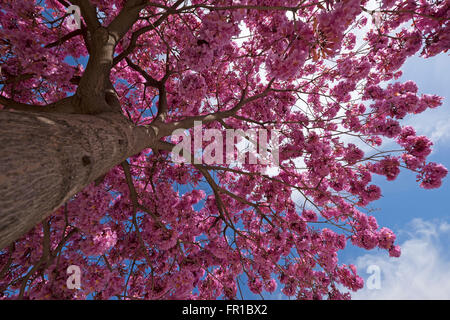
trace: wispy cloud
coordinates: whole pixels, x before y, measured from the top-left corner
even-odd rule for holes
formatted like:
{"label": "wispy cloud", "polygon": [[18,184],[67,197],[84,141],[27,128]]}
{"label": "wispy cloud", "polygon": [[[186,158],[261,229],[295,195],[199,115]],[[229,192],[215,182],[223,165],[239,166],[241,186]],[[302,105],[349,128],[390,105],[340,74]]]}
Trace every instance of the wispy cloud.
{"label": "wispy cloud", "polygon": [[[368,254],[357,258],[355,263],[362,277],[370,265],[378,266],[381,271],[381,287],[377,289],[369,289],[367,285],[361,290],[352,294],[352,299],[385,299],[389,300],[404,299],[450,299],[450,259],[448,249],[448,238],[450,234],[450,226],[449,222],[425,221],[421,219],[414,219],[400,235],[406,235],[409,239],[402,243],[402,256],[396,259],[388,257],[384,252],[375,254]],[[367,281],[370,274],[366,274]]]}
{"label": "wispy cloud", "polygon": [[422,114],[416,116],[405,123],[405,124],[413,126],[416,130],[418,134],[422,134],[428,136],[432,140],[434,144],[438,146],[441,144],[448,143],[450,140],[450,114],[449,110],[444,108],[445,106],[441,107],[441,108],[434,110],[429,109]]}

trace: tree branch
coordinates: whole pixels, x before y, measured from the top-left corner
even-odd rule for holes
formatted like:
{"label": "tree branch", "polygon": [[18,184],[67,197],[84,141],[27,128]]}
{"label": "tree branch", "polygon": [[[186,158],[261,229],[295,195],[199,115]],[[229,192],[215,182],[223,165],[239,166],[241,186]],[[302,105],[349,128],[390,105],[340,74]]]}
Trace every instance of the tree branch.
{"label": "tree branch", "polygon": [[71,0],[72,3],[80,7],[81,13],[87,25],[87,28],[90,33],[93,34],[97,28],[101,27],[101,25],[97,17],[96,7],[89,1],[91,0]]}
{"label": "tree branch", "polygon": [[34,77],[36,75],[34,74],[28,73],[17,76],[9,77],[6,80],[0,81],[0,85],[3,85],[16,83],[30,79]]}
{"label": "tree branch", "polygon": [[128,0],[125,4],[123,8],[119,13],[108,26],[109,33],[114,36],[116,40],[116,43],[122,38],[139,18],[139,13],[142,9],[146,7],[148,1],[142,0]]}
{"label": "tree branch", "polygon": [[139,206],[137,193],[134,186],[129,165],[127,161],[123,161],[121,165],[124,171],[125,176],[129,191],[133,209],[132,222],[136,230],[137,237],[146,261],[149,266],[151,265],[151,260],[148,254],[146,246],[138,225],[136,214]]}
{"label": "tree branch", "polygon": [[45,105],[36,105],[21,103],[9,98],[0,95],[0,104],[4,105],[6,110],[10,110],[12,109],[18,111],[32,112],[45,113],[77,113],[73,105],[73,101],[72,97],[65,98],[53,103]]}
{"label": "tree branch", "polygon": [[137,30],[132,35],[128,47],[121,52],[120,54],[115,57],[113,61],[114,66],[126,57],[133,51],[136,46],[138,38],[143,34],[147,32],[155,29],[164,22],[167,18],[184,0],[178,0],[175,4],[170,7],[160,18],[150,25]]}
{"label": "tree branch", "polygon": [[125,59],[129,67],[130,67],[136,71],[146,80],[146,84],[147,84],[152,87],[160,89],[161,82],[157,80],[152,77],[146,72],[138,65],[134,63],[127,57],[125,57]]}
{"label": "tree branch", "polygon": [[79,35],[83,35],[83,31],[80,27],[80,29],[77,29],[71,32],[70,32],[61,38],[54,42],[50,43],[45,46],[45,48],[52,48],[58,46],[74,37],[75,37]]}
{"label": "tree branch", "polygon": [[160,122],[164,122],[166,114],[168,109],[167,98],[167,93],[165,85],[166,81],[170,75],[170,71],[166,68],[166,72],[162,79],[158,81],[152,77],[146,72],[138,65],[134,63],[126,56],[126,61],[128,65],[140,74],[146,80],[146,84],[150,86],[158,89],[158,111],[156,116],[153,122],[155,123]]}

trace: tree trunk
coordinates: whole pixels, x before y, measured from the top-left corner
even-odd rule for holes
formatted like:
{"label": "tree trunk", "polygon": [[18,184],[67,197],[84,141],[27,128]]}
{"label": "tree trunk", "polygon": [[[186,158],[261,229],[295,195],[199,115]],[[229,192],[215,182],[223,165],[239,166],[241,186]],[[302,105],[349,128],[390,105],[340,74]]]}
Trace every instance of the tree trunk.
{"label": "tree trunk", "polygon": [[135,126],[120,114],[108,113],[97,115],[32,113],[9,111],[0,111],[0,250],[25,234],[87,185],[126,159],[151,146],[156,140],[152,129]]}

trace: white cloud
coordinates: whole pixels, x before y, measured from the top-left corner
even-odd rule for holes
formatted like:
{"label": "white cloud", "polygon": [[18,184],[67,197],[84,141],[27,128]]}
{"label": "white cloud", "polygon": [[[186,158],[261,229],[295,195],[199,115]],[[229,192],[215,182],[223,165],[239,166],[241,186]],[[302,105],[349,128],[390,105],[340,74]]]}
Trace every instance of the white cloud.
{"label": "white cloud", "polygon": [[[360,275],[365,278],[365,288],[351,295],[353,299],[384,299],[388,300],[407,299],[450,299],[450,258],[447,251],[450,231],[450,225],[446,222],[431,222],[420,219],[414,219],[408,226],[408,230],[400,232],[399,235],[405,234],[410,238],[402,243],[402,256],[398,258],[390,258],[385,252],[376,254],[368,254],[357,258],[356,263]],[[367,288],[368,279],[371,275],[365,272],[370,265],[377,265],[381,271],[381,289],[371,289]]]}
{"label": "white cloud", "polygon": [[429,109],[422,113],[423,114],[416,115],[407,120],[405,124],[413,126],[416,130],[418,135],[425,135],[429,137],[435,144],[442,144],[447,143],[450,139],[450,112],[443,106],[439,107],[441,108],[435,109]]}

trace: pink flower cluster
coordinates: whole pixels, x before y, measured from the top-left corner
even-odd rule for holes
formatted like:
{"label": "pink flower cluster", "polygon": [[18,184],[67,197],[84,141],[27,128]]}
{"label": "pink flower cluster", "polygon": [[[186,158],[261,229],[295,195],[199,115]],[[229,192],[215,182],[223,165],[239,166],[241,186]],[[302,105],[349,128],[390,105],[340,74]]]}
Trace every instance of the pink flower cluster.
{"label": "pink flower cluster", "polygon": [[91,251],[86,253],[90,255],[101,255],[108,251],[110,249],[116,244],[117,240],[117,234],[109,228],[106,228],[92,238],[92,244]]}
{"label": "pink flower cluster", "polygon": [[400,172],[400,163],[397,157],[393,157],[389,156],[373,164],[368,165],[369,170],[372,172],[377,174],[386,176],[387,180],[390,181],[395,180],[398,175]]}
{"label": "pink flower cluster", "polygon": [[239,34],[239,30],[237,23],[227,22],[228,17],[217,12],[212,12],[202,17],[202,26],[198,33],[197,37],[192,39],[190,43],[188,43],[183,56],[187,66],[196,71],[201,72],[208,68],[213,63],[215,59],[219,59],[224,53],[227,46],[231,46],[231,38]]}
{"label": "pink flower cluster", "polygon": [[179,94],[187,99],[192,99],[196,101],[202,100],[205,96],[207,91],[207,86],[204,78],[200,74],[196,73],[189,72],[184,75],[182,80],[180,81],[179,88]]}
{"label": "pink flower cluster", "polygon": [[319,30],[324,36],[327,42],[331,43],[330,48],[334,54],[339,47],[345,31],[349,25],[361,12],[361,0],[351,0],[347,1],[343,1],[335,3],[332,10],[328,11],[324,10],[317,16]]}
{"label": "pink flower cluster", "polygon": [[399,257],[401,253],[400,247],[394,244],[396,237],[394,233],[388,228],[384,227],[377,231],[378,225],[374,217],[372,216],[367,217],[366,215],[360,212],[356,212],[355,218],[356,217],[354,225],[357,231],[355,235],[353,235],[351,239],[352,243],[362,248],[370,250],[377,247],[388,250],[390,256],[395,257]]}
{"label": "pink flower cluster", "polygon": [[424,188],[427,189],[439,188],[442,183],[442,179],[447,175],[448,171],[443,165],[434,163],[435,162],[430,162],[423,167],[418,177],[422,181],[420,185]]}

